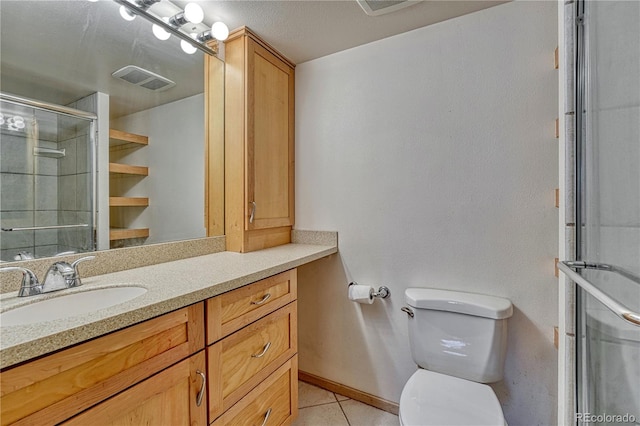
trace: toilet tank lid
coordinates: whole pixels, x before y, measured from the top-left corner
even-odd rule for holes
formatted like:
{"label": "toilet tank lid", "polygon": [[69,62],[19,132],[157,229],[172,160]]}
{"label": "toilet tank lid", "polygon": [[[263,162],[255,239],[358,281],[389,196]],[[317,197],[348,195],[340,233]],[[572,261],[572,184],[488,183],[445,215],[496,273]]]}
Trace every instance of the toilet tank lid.
{"label": "toilet tank lid", "polygon": [[405,292],[406,303],[415,308],[422,309],[428,309],[460,313],[465,314],[495,319],[504,319],[512,316],[513,310],[511,301],[505,298],[472,293],[446,290],[423,288],[408,288]]}

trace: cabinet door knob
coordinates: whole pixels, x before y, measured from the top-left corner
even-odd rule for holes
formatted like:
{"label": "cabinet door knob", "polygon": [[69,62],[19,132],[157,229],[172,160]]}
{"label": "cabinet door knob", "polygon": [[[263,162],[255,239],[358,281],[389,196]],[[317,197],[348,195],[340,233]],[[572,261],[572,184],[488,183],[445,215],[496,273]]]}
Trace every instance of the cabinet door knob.
{"label": "cabinet door knob", "polygon": [[261,353],[257,354],[252,354],[251,357],[254,358],[259,358],[263,357],[270,347],[271,346],[271,342],[268,342],[264,347]]}
{"label": "cabinet door knob", "polygon": [[264,420],[261,426],[265,426],[266,425],[270,415],[272,411],[272,408],[269,408],[265,414],[264,419]]}
{"label": "cabinet door knob", "polygon": [[255,214],[257,206],[255,201],[253,201],[251,202],[252,206],[251,212],[250,214],[249,223],[253,223],[255,216]]}
{"label": "cabinet door knob", "polygon": [[261,305],[265,303],[271,296],[271,295],[272,294],[268,293],[259,301],[252,301],[251,304],[254,305]]}
{"label": "cabinet door knob", "polygon": [[201,406],[205,391],[206,387],[206,377],[204,373],[197,369],[196,373],[200,375],[202,378],[202,384],[196,398],[196,404],[198,407]]}

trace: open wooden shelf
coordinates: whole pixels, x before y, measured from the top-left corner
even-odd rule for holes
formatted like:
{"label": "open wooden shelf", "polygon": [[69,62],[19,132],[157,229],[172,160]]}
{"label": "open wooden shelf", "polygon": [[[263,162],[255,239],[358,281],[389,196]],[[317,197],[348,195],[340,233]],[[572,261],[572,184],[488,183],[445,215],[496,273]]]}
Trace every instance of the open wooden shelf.
{"label": "open wooden shelf", "polygon": [[149,198],[145,197],[109,197],[109,207],[145,207],[149,205]]}
{"label": "open wooden shelf", "polygon": [[136,166],[124,164],[116,163],[109,163],[109,173],[131,175],[148,176],[149,168],[144,166]]}
{"label": "open wooden shelf", "polygon": [[[123,179],[129,177],[143,178],[149,175],[149,167],[126,164],[138,162],[133,158],[145,157],[143,152],[133,151],[138,148],[147,147],[149,143],[149,137],[113,129],[109,129],[109,140],[110,160],[109,164],[110,184],[110,193],[116,195],[125,193],[127,185],[119,183]],[[127,208],[145,208],[149,206],[149,197],[109,196],[109,206],[118,208],[113,213],[114,220],[111,225],[109,236],[112,247],[116,246],[120,247],[139,244],[139,242],[131,239],[143,239],[149,237],[149,228],[141,228],[137,226],[148,226],[148,223],[140,223],[132,226]]]}
{"label": "open wooden shelf", "polygon": [[149,228],[132,229],[128,229],[112,228],[110,230],[109,237],[111,241],[116,240],[128,239],[133,238],[145,238],[149,237]]}
{"label": "open wooden shelf", "polygon": [[109,133],[110,143],[109,141],[110,148],[119,147],[126,145],[134,144],[138,146],[148,146],[148,137],[146,136],[125,132],[113,129],[110,129]]}

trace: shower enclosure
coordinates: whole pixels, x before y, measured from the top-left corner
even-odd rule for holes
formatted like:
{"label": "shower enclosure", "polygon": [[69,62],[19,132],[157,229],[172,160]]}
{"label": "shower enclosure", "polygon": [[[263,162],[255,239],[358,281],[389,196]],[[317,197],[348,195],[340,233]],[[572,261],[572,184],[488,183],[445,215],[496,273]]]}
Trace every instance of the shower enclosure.
{"label": "shower enclosure", "polygon": [[61,253],[95,251],[95,143],[96,115],[68,107],[55,105],[2,93],[0,99],[0,261],[10,261],[57,255]]}
{"label": "shower enclosure", "polygon": [[577,283],[576,301],[576,422],[580,425],[640,424],[640,1],[581,1],[577,3],[576,86],[576,243],[575,262],[565,262],[560,268]]}

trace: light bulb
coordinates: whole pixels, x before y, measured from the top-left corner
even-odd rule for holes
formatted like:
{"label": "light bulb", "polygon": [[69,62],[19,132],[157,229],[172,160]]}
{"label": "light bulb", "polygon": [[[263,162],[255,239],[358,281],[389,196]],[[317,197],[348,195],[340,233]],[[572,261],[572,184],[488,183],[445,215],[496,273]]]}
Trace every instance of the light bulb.
{"label": "light bulb", "polygon": [[[191,44],[184,40],[183,41],[182,39],[180,44],[183,51],[188,54],[194,54],[197,50],[198,49]],[[192,37],[196,35],[197,34],[191,34]]]}
{"label": "light bulb", "polygon": [[219,21],[214,23],[211,27],[211,33],[217,40],[222,41],[226,40],[228,38],[229,32],[227,25],[222,22]]}
{"label": "light bulb", "polygon": [[[166,40],[170,38],[171,34],[171,33],[167,31],[163,28],[157,24],[153,24],[152,29],[154,36],[160,40]],[[163,17],[163,21],[168,21],[168,19]]]}
{"label": "light bulb", "polygon": [[136,15],[123,5],[121,6],[120,6],[119,10],[121,17],[127,21],[132,21],[135,19]]}
{"label": "light bulb", "polygon": [[184,15],[187,20],[192,23],[197,24],[201,23],[204,18],[204,13],[202,9],[198,4],[194,3],[188,3],[185,7],[184,11]]}

